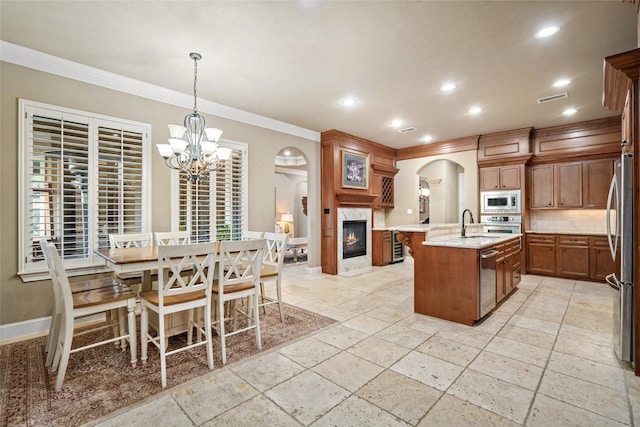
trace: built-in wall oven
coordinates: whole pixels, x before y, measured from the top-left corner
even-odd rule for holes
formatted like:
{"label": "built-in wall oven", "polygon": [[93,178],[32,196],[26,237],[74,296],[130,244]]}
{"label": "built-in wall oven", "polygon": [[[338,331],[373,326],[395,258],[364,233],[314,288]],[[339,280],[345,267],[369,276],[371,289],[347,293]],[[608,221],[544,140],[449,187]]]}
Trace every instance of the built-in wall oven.
{"label": "built-in wall oven", "polygon": [[481,197],[481,213],[486,214],[500,213],[505,214],[521,214],[521,194],[520,190],[512,190],[510,191],[485,191],[480,193]]}
{"label": "built-in wall oven", "polygon": [[504,216],[481,215],[481,222],[483,229],[483,233],[496,233],[517,234],[521,234],[521,216]]}

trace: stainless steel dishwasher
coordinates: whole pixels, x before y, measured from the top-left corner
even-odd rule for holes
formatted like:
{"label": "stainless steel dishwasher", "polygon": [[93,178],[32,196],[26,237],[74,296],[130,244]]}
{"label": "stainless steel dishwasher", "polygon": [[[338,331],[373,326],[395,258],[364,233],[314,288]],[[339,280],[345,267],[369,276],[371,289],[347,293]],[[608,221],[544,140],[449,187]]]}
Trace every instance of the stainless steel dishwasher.
{"label": "stainless steel dishwasher", "polygon": [[479,303],[480,319],[488,313],[496,306],[496,256],[500,253],[494,247],[480,250],[479,261]]}

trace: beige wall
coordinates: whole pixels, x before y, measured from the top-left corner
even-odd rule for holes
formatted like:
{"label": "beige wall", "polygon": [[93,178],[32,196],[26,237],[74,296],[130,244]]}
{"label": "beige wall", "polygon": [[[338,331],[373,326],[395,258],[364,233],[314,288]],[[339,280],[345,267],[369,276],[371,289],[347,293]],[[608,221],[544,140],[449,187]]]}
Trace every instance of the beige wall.
{"label": "beige wall", "polygon": [[[399,170],[394,180],[395,203],[393,209],[387,211],[385,221],[386,226],[391,226],[415,224],[419,222],[419,173],[426,165],[437,160],[449,160],[458,164],[464,169],[464,184],[465,192],[463,200],[463,206],[472,210],[475,219],[479,219],[478,212],[478,177],[477,154],[476,149],[462,152],[398,161],[396,166]],[[412,214],[407,213],[408,208],[412,210]],[[434,209],[432,200],[430,209]]]}
{"label": "beige wall", "polygon": [[[0,95],[0,135],[2,148],[0,156],[0,201],[0,240],[2,244],[0,251],[0,325],[50,316],[52,292],[49,281],[25,283],[16,275],[18,268],[18,188],[16,180],[18,173],[18,97],[45,103],[148,123],[152,123],[152,142],[165,141],[168,135],[166,124],[181,121],[188,111],[181,108],[64,78],[0,61],[1,90]],[[263,159],[273,159],[281,149],[288,146],[300,149],[308,161],[309,223],[311,248],[318,248],[310,252],[309,267],[319,266],[319,239],[320,233],[319,210],[320,144],[313,141],[209,115],[204,112],[210,124],[223,129],[225,139],[249,143],[249,229],[273,229],[275,170],[274,162],[264,162]],[[152,183],[150,196],[152,200],[152,230],[170,230],[169,202],[170,174],[154,147],[152,151]]]}

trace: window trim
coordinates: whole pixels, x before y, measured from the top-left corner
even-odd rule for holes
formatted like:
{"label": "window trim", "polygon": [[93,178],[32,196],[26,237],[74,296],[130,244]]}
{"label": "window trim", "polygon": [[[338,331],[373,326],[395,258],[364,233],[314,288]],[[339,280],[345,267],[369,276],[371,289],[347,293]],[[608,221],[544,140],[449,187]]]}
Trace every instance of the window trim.
{"label": "window trim", "polygon": [[[27,240],[30,235],[29,229],[33,224],[27,219],[31,181],[28,181],[32,166],[28,164],[32,148],[29,133],[31,129],[28,114],[41,109],[81,119],[89,125],[87,153],[92,162],[89,167],[90,181],[97,186],[97,130],[99,126],[117,125],[138,131],[142,134],[142,159],[143,163],[142,178],[143,193],[142,220],[143,231],[149,231],[151,227],[151,211],[152,207],[151,192],[151,142],[152,128],[151,124],[48,104],[20,98],[18,109],[18,268],[17,275],[25,282],[44,280],[50,277],[45,261],[30,262],[26,251],[29,246]],[[99,273],[110,271],[91,249],[88,256],[79,260],[64,261],[68,276],[74,276]],[[90,189],[89,196],[89,223],[88,242],[89,248],[95,248],[98,241],[96,222],[97,208],[96,194]]]}

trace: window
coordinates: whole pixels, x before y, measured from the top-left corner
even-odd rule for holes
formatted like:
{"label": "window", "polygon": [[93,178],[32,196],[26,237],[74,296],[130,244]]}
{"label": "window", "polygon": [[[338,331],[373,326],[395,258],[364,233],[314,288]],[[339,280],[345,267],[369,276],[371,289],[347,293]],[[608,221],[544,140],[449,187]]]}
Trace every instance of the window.
{"label": "window", "polygon": [[215,240],[239,240],[247,222],[247,198],[248,168],[247,145],[242,143],[237,143],[226,141],[220,141],[219,145],[233,149],[230,159],[226,161],[224,167],[212,172],[208,178],[197,182],[187,182],[182,173],[176,173],[178,203],[172,203],[178,206],[177,219],[177,230],[189,230],[192,242],[201,242]]}
{"label": "window", "polygon": [[150,125],[28,101],[20,99],[20,171],[19,192],[21,199],[19,211],[20,231],[19,243],[21,252],[19,274],[26,280],[43,278],[36,273],[46,272],[46,266],[39,244],[41,237],[54,242],[67,267],[86,271],[103,264],[94,258],[93,248],[108,246],[108,233],[143,232],[148,228],[148,200],[143,196],[148,193],[145,183],[148,172],[148,140]]}

